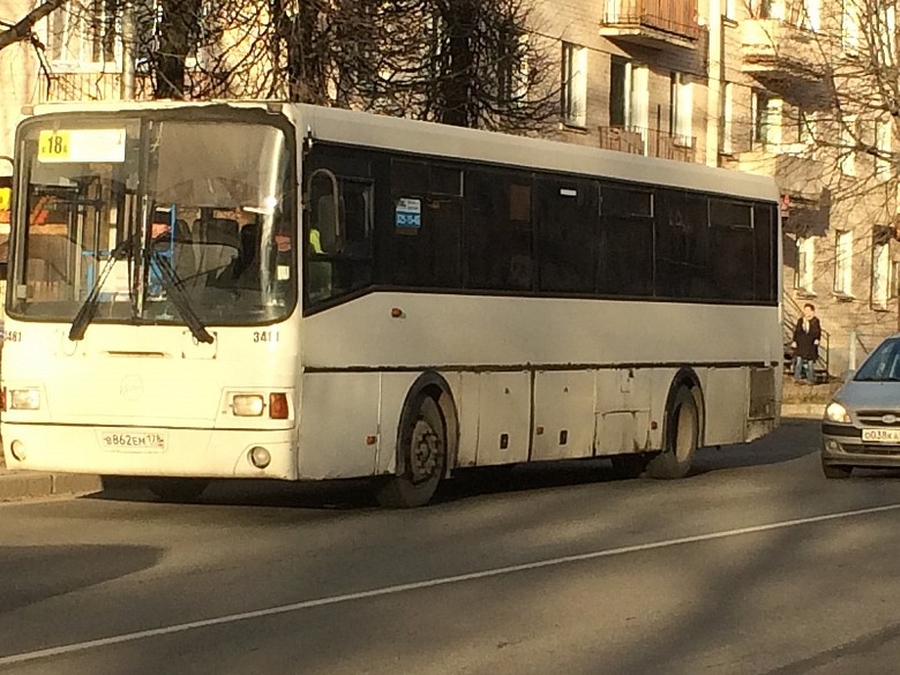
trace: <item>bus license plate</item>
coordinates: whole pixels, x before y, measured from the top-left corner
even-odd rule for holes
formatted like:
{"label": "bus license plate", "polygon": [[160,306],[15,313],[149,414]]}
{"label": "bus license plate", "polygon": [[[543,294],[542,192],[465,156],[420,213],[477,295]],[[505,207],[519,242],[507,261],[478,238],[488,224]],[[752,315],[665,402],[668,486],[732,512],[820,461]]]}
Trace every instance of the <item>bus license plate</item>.
{"label": "bus license plate", "polygon": [[890,443],[895,443],[900,444],[900,429],[886,429],[873,428],[862,430],[862,438],[863,442]]}
{"label": "bus license plate", "polygon": [[107,449],[124,452],[162,452],[166,450],[166,435],[158,431],[118,430],[112,429],[101,431],[101,443]]}

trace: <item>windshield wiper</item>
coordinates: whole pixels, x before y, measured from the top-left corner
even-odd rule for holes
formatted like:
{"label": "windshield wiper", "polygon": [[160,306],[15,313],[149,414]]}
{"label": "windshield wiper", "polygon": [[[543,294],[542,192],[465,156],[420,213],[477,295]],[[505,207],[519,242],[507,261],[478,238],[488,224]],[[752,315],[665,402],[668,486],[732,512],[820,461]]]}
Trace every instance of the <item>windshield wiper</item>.
{"label": "windshield wiper", "polygon": [[135,235],[124,240],[110,252],[110,256],[98,275],[87,297],[77,313],[71,325],[68,337],[71,341],[77,341],[83,339],[87,328],[94,318],[99,302],[101,290],[115,263],[128,257],[128,254],[132,253]]}
{"label": "windshield wiper", "polygon": [[[94,317],[99,304],[100,292],[115,263],[133,255],[133,246],[136,242],[139,232],[123,241],[110,253],[110,257],[101,270],[90,292],[75,317],[69,331],[68,338],[73,341],[81,340]],[[154,249],[150,254],[161,273],[164,288],[169,292],[175,305],[192,334],[199,342],[211,344],[215,339],[206,329],[201,320],[194,310],[167,258]]]}
{"label": "windshield wiper", "polygon": [[151,253],[151,258],[161,273],[163,286],[169,293],[172,300],[195,339],[199,342],[210,344],[214,342],[213,336],[208,332],[203,323],[192,307],[190,300],[183,289],[181,281],[172,267],[167,257],[162,255],[155,248]]}

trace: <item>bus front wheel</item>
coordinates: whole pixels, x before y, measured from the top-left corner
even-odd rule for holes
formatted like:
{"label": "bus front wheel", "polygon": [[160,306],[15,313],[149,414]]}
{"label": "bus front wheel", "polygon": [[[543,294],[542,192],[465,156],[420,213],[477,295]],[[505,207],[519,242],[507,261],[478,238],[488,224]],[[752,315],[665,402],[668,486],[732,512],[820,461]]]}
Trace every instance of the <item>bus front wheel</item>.
{"label": "bus front wheel", "polygon": [[443,415],[435,399],[423,392],[414,398],[403,411],[399,432],[397,452],[398,473],[378,485],[375,494],[380,505],[390,508],[412,508],[425,505],[431,500],[446,470],[447,462],[447,432]]}
{"label": "bus front wheel", "polygon": [[682,386],[676,394],[667,415],[667,420],[663,451],[647,464],[647,474],[651,477],[661,479],[677,479],[686,476],[690,469],[693,456],[698,446],[699,438],[699,415],[696,401],[690,389]]}

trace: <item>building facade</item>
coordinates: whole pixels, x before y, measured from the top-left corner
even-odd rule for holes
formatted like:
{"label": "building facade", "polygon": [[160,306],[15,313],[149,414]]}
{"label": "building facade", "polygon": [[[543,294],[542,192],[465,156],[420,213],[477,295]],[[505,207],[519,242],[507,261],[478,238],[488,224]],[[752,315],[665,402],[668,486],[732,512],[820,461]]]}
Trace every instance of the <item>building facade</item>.
{"label": "building facade", "polygon": [[[858,91],[880,86],[860,60],[867,41],[866,10],[846,0],[535,0],[528,39],[538,40],[559,62],[559,121],[550,134],[563,141],[774,176],[783,194],[785,342],[804,302],[814,302],[827,334],[820,369],[835,376],[853,365],[882,337],[898,330],[900,261],[897,239],[897,174],[892,157],[896,142],[894,121]],[[53,14],[36,30],[44,49],[25,42],[0,52],[0,81],[11,83],[12,93],[0,100],[0,155],[11,154],[11,133],[22,105],[57,99],[111,99],[147,94],[139,73],[124,67],[135,60],[123,48],[121,18],[87,14],[76,3]],[[14,21],[36,3],[32,0],[4,0],[3,20]],[[881,33],[893,34],[893,10],[878,0],[885,13]],[[894,59],[892,36],[885,39],[885,61]],[[241,32],[222,31],[223,40],[240,40]],[[265,71],[268,65],[257,58],[255,67]],[[220,93],[240,97],[240,90]]]}

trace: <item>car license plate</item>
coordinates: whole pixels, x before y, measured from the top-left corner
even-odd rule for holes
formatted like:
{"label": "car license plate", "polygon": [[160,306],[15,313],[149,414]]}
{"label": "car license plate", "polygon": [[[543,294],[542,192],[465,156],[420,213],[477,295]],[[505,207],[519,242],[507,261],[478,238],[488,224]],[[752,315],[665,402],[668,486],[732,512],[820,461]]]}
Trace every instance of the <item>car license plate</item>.
{"label": "car license plate", "polygon": [[862,430],[862,442],[889,443],[900,443],[900,429],[888,428],[870,428]]}
{"label": "car license plate", "polygon": [[100,435],[102,445],[108,449],[123,452],[164,452],[166,448],[166,434],[160,431],[145,431],[130,429],[109,429],[101,431]]}

